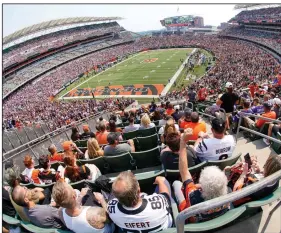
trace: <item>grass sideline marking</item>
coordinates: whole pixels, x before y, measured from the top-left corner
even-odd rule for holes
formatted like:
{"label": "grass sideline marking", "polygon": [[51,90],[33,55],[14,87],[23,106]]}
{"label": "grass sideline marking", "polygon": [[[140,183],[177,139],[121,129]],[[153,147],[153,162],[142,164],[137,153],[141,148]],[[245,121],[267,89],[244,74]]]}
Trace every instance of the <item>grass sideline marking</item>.
{"label": "grass sideline marking", "polygon": [[143,52],[140,52],[135,55],[129,58],[122,61],[121,62],[114,65],[108,69],[105,70],[93,76],[81,83],[76,86],[69,91],[65,93],[65,94],[58,98],[59,100],[63,100],[63,97],[73,90],[76,89],[83,84],[89,81],[95,77],[98,76],[108,70],[111,69],[116,66],[135,57],[141,55],[139,54],[143,54]]}

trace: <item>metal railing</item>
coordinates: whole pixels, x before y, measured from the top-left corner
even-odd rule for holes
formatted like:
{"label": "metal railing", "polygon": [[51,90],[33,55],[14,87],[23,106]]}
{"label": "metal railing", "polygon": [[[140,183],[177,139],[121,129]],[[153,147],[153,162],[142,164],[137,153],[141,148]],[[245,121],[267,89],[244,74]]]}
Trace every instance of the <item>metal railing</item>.
{"label": "metal railing", "polygon": [[[259,136],[270,140],[279,144],[281,144],[281,141],[277,139],[264,134],[248,128],[241,126],[241,122],[244,117],[252,117],[265,120],[268,122],[275,123],[281,123],[281,121],[279,120],[269,118],[261,116],[248,113],[243,113],[243,116],[240,117],[238,124],[236,135],[236,140],[237,140],[240,128],[246,131]],[[267,124],[266,122],[265,124]]]}
{"label": "metal railing", "polygon": [[188,208],[181,212],[179,214],[176,219],[176,221],[177,233],[182,233],[184,232],[184,228],[185,220],[190,217],[201,213],[224,205],[245,197],[250,195],[268,186],[268,185],[281,179],[281,171],[279,171],[265,178],[238,191],[233,192],[223,196],[197,204]]}

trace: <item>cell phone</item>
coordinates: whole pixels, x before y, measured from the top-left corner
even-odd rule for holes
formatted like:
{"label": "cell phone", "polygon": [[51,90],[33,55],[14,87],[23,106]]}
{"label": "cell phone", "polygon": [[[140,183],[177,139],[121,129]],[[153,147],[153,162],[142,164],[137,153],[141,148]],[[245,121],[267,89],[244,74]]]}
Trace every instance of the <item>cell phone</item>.
{"label": "cell phone", "polygon": [[245,162],[247,163],[249,168],[252,166],[252,162],[250,156],[250,155],[248,152],[244,157]]}

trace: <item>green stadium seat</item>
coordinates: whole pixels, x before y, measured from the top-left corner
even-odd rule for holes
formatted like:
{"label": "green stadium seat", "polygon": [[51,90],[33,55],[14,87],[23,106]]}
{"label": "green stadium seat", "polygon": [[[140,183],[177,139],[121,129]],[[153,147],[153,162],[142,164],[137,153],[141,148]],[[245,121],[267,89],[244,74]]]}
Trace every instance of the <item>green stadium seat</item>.
{"label": "green stadium seat", "polygon": [[123,122],[123,126],[125,127],[129,125],[131,123],[127,122]]}
{"label": "green stadium seat", "polygon": [[69,184],[71,185],[73,189],[77,189],[80,190],[85,187],[86,183],[86,181],[84,180],[82,180],[77,182],[71,183]]}
{"label": "green stadium seat", "polygon": [[13,217],[11,217],[5,214],[1,215],[3,216],[3,221],[8,224],[14,226],[19,226],[20,224],[20,220],[17,219]]}
{"label": "green stadium seat", "polygon": [[231,166],[235,164],[237,161],[242,155],[242,153],[240,153],[236,155],[226,159],[217,161],[209,161],[207,162],[207,166],[211,166],[213,165],[217,166],[222,170],[227,166]]}
{"label": "green stadium seat", "polygon": [[157,134],[162,126],[156,126],[156,133],[157,131]]}
{"label": "green stadium seat", "polygon": [[124,127],[123,123],[118,123],[120,124],[116,124],[117,129],[118,128],[120,128]]}
{"label": "green stadium seat", "polygon": [[159,125],[159,120],[157,121],[156,121],[151,122],[155,124],[155,126],[157,126]]}
{"label": "green stadium seat", "polygon": [[133,170],[137,167],[135,167],[135,162],[129,152],[120,155],[114,156],[105,156],[103,157],[106,163],[108,164],[109,168],[108,170],[111,172],[120,172],[128,170]]}
{"label": "green stadium seat", "polygon": [[89,140],[79,140],[74,142],[77,146],[78,147],[87,147],[87,141]]}
{"label": "green stadium seat", "polygon": [[144,151],[152,149],[158,146],[158,136],[157,134],[153,134],[153,135],[145,137],[138,137],[134,139],[134,142],[136,147],[136,151]]}
{"label": "green stadium seat", "polygon": [[154,127],[151,128],[139,130],[141,136],[144,137],[150,136],[156,133],[156,128]]}
{"label": "green stadium seat", "polygon": [[25,212],[24,211],[23,207],[16,204],[13,200],[11,195],[10,194],[10,199],[12,204],[16,211],[18,216],[19,216],[21,220],[26,221],[27,221],[28,223],[29,219]]}
{"label": "green stadium seat", "polygon": [[134,130],[136,131],[126,132],[128,133],[123,133],[123,138],[127,140],[132,139],[139,136],[140,135],[140,131],[138,130]]}
{"label": "green stadium seat", "polygon": [[36,226],[29,222],[21,221],[21,226],[28,231],[34,233],[56,233],[57,228],[41,228]]}
{"label": "green stadium seat", "polygon": [[87,147],[77,147],[84,153],[85,153],[87,149]]}
{"label": "green stadium seat", "polygon": [[[275,142],[273,142],[271,146],[272,146],[273,150],[278,154],[281,154],[281,144],[279,144]],[[272,134],[272,138],[273,137],[281,141],[281,135],[278,131],[277,135]]]}
{"label": "green stadium seat", "polygon": [[35,187],[39,187],[45,189],[45,188],[49,188],[52,189],[52,187],[53,187],[55,183],[50,183],[52,184],[34,184]]}
{"label": "green stadium seat", "polygon": [[198,232],[207,231],[221,227],[235,220],[240,216],[246,211],[246,207],[244,206],[240,206],[242,207],[235,208],[228,211],[224,214],[218,217],[208,221],[204,222],[197,223],[193,223],[185,224],[184,229],[185,232]]}
{"label": "green stadium seat", "polygon": [[160,159],[160,154],[159,147],[156,147],[150,150],[138,152],[131,152],[131,154],[133,158],[136,162],[136,165],[138,169],[146,168],[156,166],[161,164]]}
{"label": "green stadium seat", "polygon": [[102,174],[105,174],[106,173],[105,166],[105,159],[104,161],[103,156],[95,158],[94,159],[84,160],[77,160],[78,165],[80,161],[81,166],[82,165],[87,164],[93,164],[97,166]]}

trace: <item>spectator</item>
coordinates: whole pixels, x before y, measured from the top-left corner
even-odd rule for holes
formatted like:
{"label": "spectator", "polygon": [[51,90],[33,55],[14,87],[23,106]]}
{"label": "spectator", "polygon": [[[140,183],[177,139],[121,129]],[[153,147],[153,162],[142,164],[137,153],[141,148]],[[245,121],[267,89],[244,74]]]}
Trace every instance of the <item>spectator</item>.
{"label": "spectator", "polygon": [[69,229],[76,233],[81,233],[79,232],[87,233],[96,232],[113,233],[113,229],[111,229],[111,226],[107,224],[108,220],[105,209],[95,206],[91,206],[81,207],[79,203],[76,201],[77,197],[76,193],[70,185],[62,181],[59,181],[54,185],[52,195],[56,203],[61,207],[59,210],[59,215],[61,220],[66,226]]}
{"label": "spectator", "polygon": [[107,131],[112,132],[117,132],[121,133],[122,131],[122,129],[121,128],[117,128],[116,125],[115,121],[114,120],[110,120],[109,123],[108,127],[109,125],[109,130]]}
{"label": "spectator", "polygon": [[159,110],[156,109],[153,113],[151,117],[151,120],[154,121],[159,121],[161,119],[161,115],[159,111]]}
{"label": "spectator", "polygon": [[[245,124],[248,128],[250,125],[258,128],[261,129],[263,125],[269,120],[259,119],[255,121],[254,121],[248,117],[244,117],[245,121]],[[267,102],[266,101],[263,105],[265,113],[260,116],[272,119],[276,119],[276,114],[275,112],[271,110],[272,106],[272,105]]]}
{"label": "spectator", "polygon": [[[176,198],[178,202],[179,206],[179,210],[182,211],[187,208],[196,204],[219,197],[227,194],[227,178],[223,171],[221,171],[217,166],[211,166],[204,168],[201,172],[199,179],[199,184],[195,184],[190,173],[188,169],[188,162],[186,154],[186,139],[185,141],[186,134],[183,134],[181,138],[180,144],[179,159],[179,167],[181,178],[183,182],[178,181],[174,181],[173,186]],[[188,222],[198,222],[207,221],[221,215],[225,213],[229,210],[229,204],[213,209],[203,213],[199,214],[188,219]]]}
{"label": "spectator", "polygon": [[[236,115],[234,111],[233,115],[232,120],[234,124],[232,129],[233,133],[236,133],[237,131],[238,123],[241,116],[243,117],[245,115],[244,113],[248,113],[253,114],[253,112],[251,108],[250,107],[250,102],[246,101],[243,104],[243,109],[241,109],[238,113],[237,111]],[[241,125],[244,125],[243,120],[243,118],[242,119]]]}
{"label": "spectator", "polygon": [[98,140],[99,145],[102,145],[107,144],[107,138],[108,134],[110,133],[106,131],[106,127],[104,122],[100,122],[99,124],[99,128],[100,132],[96,135],[97,142]]}
{"label": "spectator", "polygon": [[164,126],[166,124],[167,120],[167,116],[164,112],[163,117],[159,122],[158,126]]}
{"label": "spectator", "polygon": [[109,145],[105,146],[104,151],[104,156],[114,156],[122,154],[128,152],[135,152],[135,148],[133,140],[131,140],[131,139],[127,141],[129,143],[125,143],[119,144],[119,135],[116,133],[109,133],[107,139]]}
{"label": "spectator", "polygon": [[195,92],[193,87],[191,86],[189,91],[188,94],[188,102],[190,102],[194,104],[196,100],[196,94],[197,96],[196,92]]}
{"label": "spectator", "polygon": [[191,126],[191,118],[192,110],[188,108],[186,109],[185,110],[184,115],[184,119],[180,119],[179,121],[179,125],[180,129],[184,129],[189,127],[190,124]]}
{"label": "spectator", "polygon": [[170,115],[175,119],[176,124],[177,122],[178,124],[179,119],[183,116],[183,112],[181,112],[179,111],[179,107],[176,108],[175,106],[176,109],[174,113]]}
{"label": "spectator", "polygon": [[80,140],[81,137],[77,128],[77,127],[74,126],[72,127],[71,140],[74,142],[78,140]]}
{"label": "spectator", "polygon": [[[175,132],[171,132],[173,133],[169,133],[166,137],[166,142],[167,148],[161,151],[161,153],[160,160],[164,167],[164,169],[178,170],[179,153],[180,145],[180,134],[179,134]],[[191,147],[187,147],[187,153],[186,155],[188,159],[188,165],[191,167],[196,165],[197,161],[195,152]]]}
{"label": "spectator", "polygon": [[90,138],[87,143],[87,149],[85,153],[85,158],[87,159],[91,159],[99,157],[104,155],[104,152],[100,147],[97,140],[94,138]]}
{"label": "spectator", "polygon": [[200,83],[200,89],[199,89],[197,97],[199,102],[201,102],[205,101],[208,93],[207,94],[207,90],[202,83],[201,85]]}
{"label": "spectator", "polygon": [[220,101],[221,108],[225,110],[226,114],[226,126],[228,130],[229,128],[229,119],[230,115],[233,111],[234,109],[234,105],[237,104],[238,104],[239,98],[237,94],[235,93],[233,93],[233,85],[231,82],[227,82],[225,86],[227,90],[228,91],[221,96]]}
{"label": "spectator", "polygon": [[126,125],[123,131],[125,133],[138,130],[140,126],[139,124],[134,124],[135,118],[132,116],[130,116],[129,119],[129,124],[127,127]]}
{"label": "spectator", "polygon": [[63,159],[63,153],[58,153],[57,150],[56,146],[53,144],[49,146],[48,150],[50,154],[50,161],[52,162],[61,161],[62,163]]}
{"label": "spectator", "polygon": [[83,131],[85,131],[81,134],[80,139],[82,140],[86,140],[90,138],[92,133],[90,130],[89,126],[87,125],[83,125]]}
{"label": "spectator", "polygon": [[174,119],[170,116],[167,117],[167,122],[165,126],[164,128],[164,126],[160,128],[158,134],[162,136],[160,136],[161,138],[161,142],[165,144],[165,140],[166,136],[170,133],[179,133],[177,134],[181,133],[179,131],[179,126],[176,124],[175,123]]}
{"label": "spectator", "polygon": [[[277,124],[270,123],[269,125],[268,132],[268,136],[270,136],[271,137],[273,133],[275,136],[276,137],[278,133],[281,133],[281,123]],[[268,145],[270,145],[270,141],[269,140],[264,138],[263,141]]]}
{"label": "spectator", "polygon": [[254,98],[255,91],[256,93],[259,89],[259,87],[255,81],[251,83],[252,84],[247,87],[250,89],[251,97]]}
{"label": "spectator", "polygon": [[262,114],[264,111],[264,106],[259,104],[259,98],[254,98],[253,101],[253,107],[252,105],[251,109],[254,114]]}
{"label": "spectator", "polygon": [[142,130],[151,128],[155,127],[155,124],[153,123],[151,123],[151,121],[148,115],[149,114],[144,114],[141,119],[141,124],[139,129]]}
{"label": "spectator", "polygon": [[108,203],[108,210],[109,216],[117,226],[126,231],[152,231],[157,232],[172,227],[171,203],[170,199],[171,193],[169,184],[164,177],[156,177],[154,184],[158,184],[159,194],[155,193],[151,195],[141,195],[141,192],[139,184],[134,174],[130,171],[126,171],[120,173],[114,181],[112,185],[112,193],[114,194],[115,198]]}
{"label": "spectator", "polygon": [[199,124],[199,114],[196,112],[192,112],[191,115],[191,124],[187,127],[190,128],[193,130],[193,134],[189,137],[189,140],[197,140],[198,138],[198,134],[201,132],[206,133],[206,126],[205,122],[200,122]]}
{"label": "spectator", "polygon": [[214,118],[211,123],[212,128],[213,138],[208,138],[210,137],[206,134],[200,132],[194,146],[194,150],[196,151],[196,154],[200,161],[214,161],[221,160],[226,158],[231,157],[236,145],[235,138],[231,135],[225,135],[225,130],[226,124],[224,120],[222,119]]}
{"label": "spectator", "polygon": [[74,142],[70,141],[64,141],[62,145],[64,150],[64,153],[63,157],[70,156],[70,157],[74,157],[80,159],[84,158],[84,154],[77,146]]}
{"label": "spectator", "polygon": [[46,155],[41,155],[39,158],[39,167],[40,167],[38,176],[41,181],[41,183],[48,184],[50,184],[57,181],[60,177],[59,178],[59,173],[56,172],[55,169],[51,168],[51,164],[48,156]]}
{"label": "spectator", "polygon": [[274,98],[273,101],[274,106],[273,109],[276,114],[276,118],[279,119],[277,118],[281,117],[281,100],[278,98]]}
{"label": "spectator", "polygon": [[171,116],[175,111],[172,104],[170,103],[168,106],[167,110],[166,111],[167,116]]}
{"label": "spectator", "polygon": [[26,155],[23,162],[26,168],[25,169],[21,174],[22,174],[22,182],[27,183],[34,183],[39,184],[41,183],[38,177],[39,171],[39,170],[34,168],[34,162],[33,158],[29,155]]}
{"label": "spectator", "polygon": [[[64,225],[60,220],[58,212],[59,210],[49,205],[51,198],[51,193],[48,189],[49,194],[47,199],[45,196],[46,191],[40,188],[30,189],[18,185],[14,189],[12,193],[12,198],[15,203],[20,206],[24,207],[24,211],[27,216],[32,224],[39,227],[44,228],[56,228],[65,229]],[[45,201],[41,204],[39,204],[41,199]]]}

